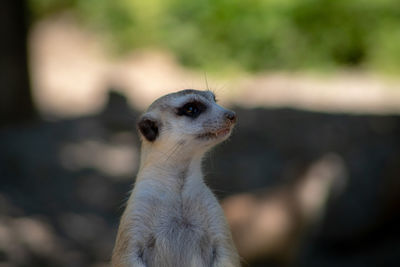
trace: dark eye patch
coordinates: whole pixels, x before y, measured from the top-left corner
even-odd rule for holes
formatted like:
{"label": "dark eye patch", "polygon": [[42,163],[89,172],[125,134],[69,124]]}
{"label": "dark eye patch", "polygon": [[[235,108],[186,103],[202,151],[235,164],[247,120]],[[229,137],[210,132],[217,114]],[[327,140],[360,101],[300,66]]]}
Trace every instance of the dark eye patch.
{"label": "dark eye patch", "polygon": [[187,116],[192,118],[196,118],[197,117],[203,112],[207,109],[206,105],[201,102],[197,101],[191,101],[185,104],[181,107],[177,109],[177,115],[182,116]]}
{"label": "dark eye patch", "polygon": [[212,91],[207,91],[211,93],[212,97],[212,99],[215,101],[213,102],[217,102],[218,101],[215,95]]}

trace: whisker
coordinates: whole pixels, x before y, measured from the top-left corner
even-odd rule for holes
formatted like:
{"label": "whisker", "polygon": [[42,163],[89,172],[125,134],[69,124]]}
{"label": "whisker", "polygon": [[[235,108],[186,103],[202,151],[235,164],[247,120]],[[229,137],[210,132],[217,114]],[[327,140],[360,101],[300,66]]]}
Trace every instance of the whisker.
{"label": "whisker", "polygon": [[204,71],[204,75],[206,87],[208,91],[210,91],[208,82],[207,75],[206,71]]}

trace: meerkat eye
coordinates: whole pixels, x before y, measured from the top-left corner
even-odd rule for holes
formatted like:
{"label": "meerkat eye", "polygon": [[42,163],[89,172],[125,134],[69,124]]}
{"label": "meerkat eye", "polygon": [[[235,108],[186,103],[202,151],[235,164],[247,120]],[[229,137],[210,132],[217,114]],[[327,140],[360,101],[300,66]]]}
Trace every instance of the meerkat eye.
{"label": "meerkat eye", "polygon": [[189,104],[185,106],[184,110],[187,115],[191,115],[192,116],[198,113],[199,111],[199,110],[196,105],[192,104]]}
{"label": "meerkat eye", "polygon": [[206,108],[206,106],[202,103],[195,101],[187,103],[180,108],[178,110],[177,114],[181,116],[182,115],[183,115],[194,118],[198,117]]}

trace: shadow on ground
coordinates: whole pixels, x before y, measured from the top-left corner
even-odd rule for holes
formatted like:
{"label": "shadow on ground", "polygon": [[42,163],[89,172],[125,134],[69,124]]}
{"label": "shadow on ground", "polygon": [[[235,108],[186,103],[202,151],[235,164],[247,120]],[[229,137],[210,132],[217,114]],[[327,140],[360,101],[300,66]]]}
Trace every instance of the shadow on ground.
{"label": "shadow on ground", "polygon": [[[252,194],[273,195],[278,191],[291,192],[314,163],[325,155],[333,153],[342,160],[347,178],[339,190],[332,190],[320,210],[320,216],[290,236],[297,236],[291,241],[296,243],[295,253],[286,251],[284,247],[277,250],[266,250],[264,254],[253,259],[244,259],[247,266],[399,266],[400,259],[400,116],[389,116],[326,114],[287,109],[237,109],[239,122],[230,140],[209,153],[205,162],[207,181],[221,200],[245,192]],[[139,142],[134,125],[139,112],[129,109],[123,96],[112,93],[104,111],[97,115],[68,120],[40,122],[0,129],[0,264],[11,266],[108,266],[119,217],[123,210],[123,205],[133,184],[139,158]],[[286,206],[291,207],[294,223],[303,214],[296,217],[296,203],[289,196]]]}

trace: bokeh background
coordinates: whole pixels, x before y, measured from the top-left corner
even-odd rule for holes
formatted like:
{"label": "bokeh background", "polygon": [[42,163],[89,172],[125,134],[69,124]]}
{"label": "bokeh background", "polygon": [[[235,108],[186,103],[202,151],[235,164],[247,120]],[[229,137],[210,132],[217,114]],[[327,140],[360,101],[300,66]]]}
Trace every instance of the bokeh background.
{"label": "bokeh background", "polygon": [[3,0],[0,10],[0,228],[0,267],[86,266],[93,267],[108,266],[119,220],[137,172],[140,149],[135,123],[139,115],[153,100],[166,93],[188,88],[214,90],[221,104],[236,110],[239,122],[231,138],[208,154],[204,166],[207,182],[220,199],[245,266],[400,266],[400,62],[400,2],[396,0],[258,0],[245,1],[209,0],[188,1],[166,0]]}

